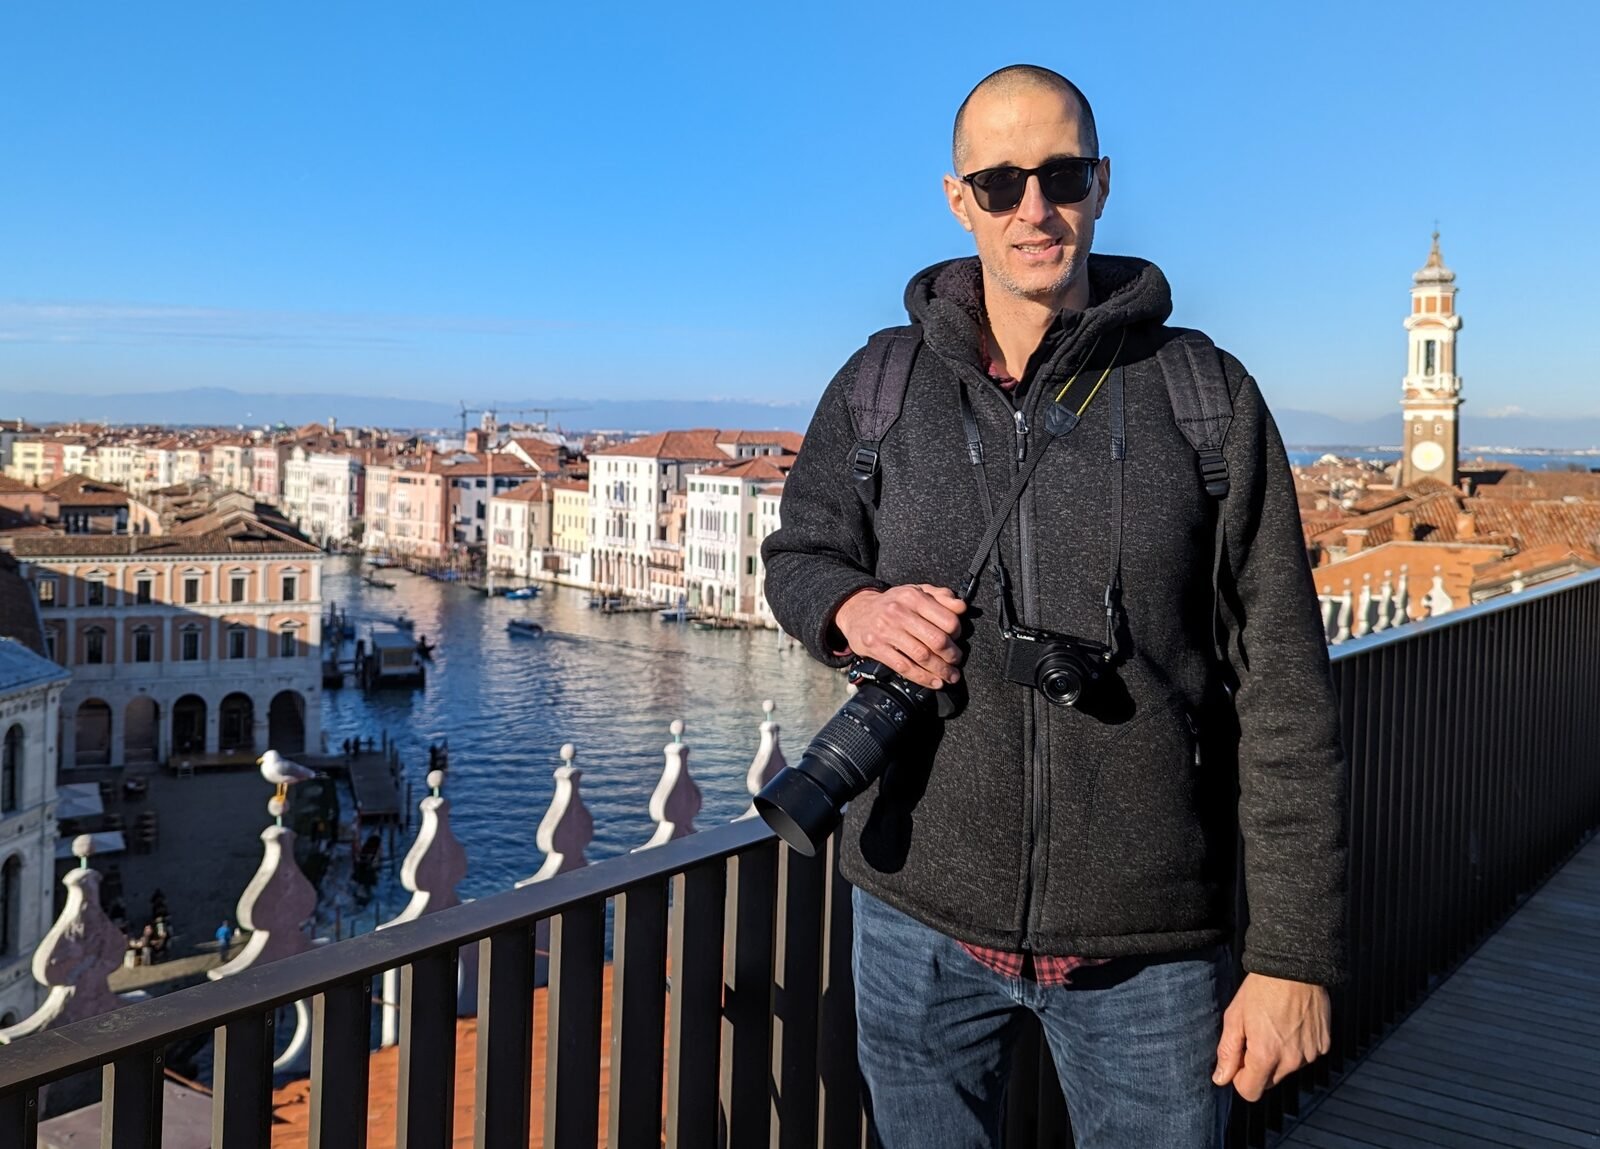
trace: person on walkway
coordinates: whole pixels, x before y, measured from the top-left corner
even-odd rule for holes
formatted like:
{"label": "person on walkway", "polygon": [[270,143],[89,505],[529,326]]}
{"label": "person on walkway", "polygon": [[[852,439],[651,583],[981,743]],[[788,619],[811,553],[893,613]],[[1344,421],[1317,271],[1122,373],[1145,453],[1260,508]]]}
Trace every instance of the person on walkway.
{"label": "person on walkway", "polygon": [[219,926],[214,935],[216,940],[220,960],[225,962],[228,957],[232,932],[226,919],[224,919]]}
{"label": "person on walkway", "polygon": [[[947,205],[978,251],[920,272],[906,290],[914,352],[898,417],[864,466],[856,422],[865,352],[852,356],[824,393],[784,490],[780,528],[765,541],[766,594],[780,625],[830,666],[867,658],[958,701],[952,716],[916,716],[887,771],[847,807],[839,854],[853,892],[859,1053],[875,1142],[886,1149],[996,1146],[1012,1050],[1028,1013],[1037,1016],[1054,1058],[1080,1149],[1199,1149],[1216,1143],[1232,1089],[1248,1100],[1330,1048],[1329,987],[1345,977],[1345,778],[1331,677],[1285,449],[1254,379],[1201,335],[1169,327],[1171,288],[1152,262],[1089,253],[1112,183],[1087,98],[1051,70],[1016,65],[983,79],[956,113]],[[1220,452],[1201,460],[1175,415],[1177,395],[1206,385],[1205,357],[1233,412]],[[1022,628],[1047,631],[1086,652],[1083,695],[1067,705],[1026,674],[1035,647]],[[1232,979],[1236,865],[1242,864],[1249,905],[1237,988]],[[989,514],[1029,464],[1034,468],[985,558]]]}

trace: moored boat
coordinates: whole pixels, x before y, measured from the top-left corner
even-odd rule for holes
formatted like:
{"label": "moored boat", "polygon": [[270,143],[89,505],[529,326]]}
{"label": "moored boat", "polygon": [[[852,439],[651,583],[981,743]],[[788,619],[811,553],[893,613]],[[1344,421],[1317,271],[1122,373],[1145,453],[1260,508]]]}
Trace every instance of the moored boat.
{"label": "moored boat", "polygon": [[544,628],[535,621],[524,619],[513,619],[507,622],[507,631],[513,635],[525,637],[540,637],[545,633]]}

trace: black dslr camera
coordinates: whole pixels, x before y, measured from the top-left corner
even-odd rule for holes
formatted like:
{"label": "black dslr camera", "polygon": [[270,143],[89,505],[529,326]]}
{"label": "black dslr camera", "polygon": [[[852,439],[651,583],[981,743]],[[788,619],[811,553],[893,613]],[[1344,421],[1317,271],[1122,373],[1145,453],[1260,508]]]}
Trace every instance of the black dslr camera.
{"label": "black dslr camera", "polygon": [[1093,693],[1096,685],[1108,673],[1112,654],[1110,647],[1090,640],[1012,624],[1003,626],[1000,633],[1006,644],[1004,677],[1009,681],[1034,688],[1051,704],[1066,707],[1077,706],[1086,692]]}
{"label": "black dslr camera", "polygon": [[860,659],[849,668],[848,676],[858,692],[820,729],[798,762],[779,772],[755,798],[754,805],[766,823],[793,848],[807,856],[814,856],[840,821],[842,807],[870,786],[889,766],[907,729],[927,718],[950,716],[955,705],[948,695],[909,681],[875,660]]}

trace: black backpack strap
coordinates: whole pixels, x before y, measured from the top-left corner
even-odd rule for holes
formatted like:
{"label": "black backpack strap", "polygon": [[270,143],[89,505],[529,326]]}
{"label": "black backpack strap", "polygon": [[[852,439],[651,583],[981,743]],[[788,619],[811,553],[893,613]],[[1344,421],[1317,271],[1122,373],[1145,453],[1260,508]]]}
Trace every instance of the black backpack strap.
{"label": "black backpack strap", "polygon": [[1212,567],[1213,605],[1211,627],[1213,650],[1219,663],[1227,663],[1221,631],[1220,573],[1225,544],[1223,502],[1231,487],[1222,447],[1233,418],[1232,402],[1220,353],[1213,343],[1198,331],[1180,331],[1157,351],[1156,358],[1166,384],[1175,422],[1195,451],[1201,484],[1216,505],[1214,548]]}
{"label": "black backpack strap", "polygon": [[865,507],[869,522],[874,521],[880,493],[880,444],[900,414],[922,337],[920,324],[884,329],[870,338],[862,357],[849,396],[848,406],[856,439],[850,459],[851,471],[857,492]]}

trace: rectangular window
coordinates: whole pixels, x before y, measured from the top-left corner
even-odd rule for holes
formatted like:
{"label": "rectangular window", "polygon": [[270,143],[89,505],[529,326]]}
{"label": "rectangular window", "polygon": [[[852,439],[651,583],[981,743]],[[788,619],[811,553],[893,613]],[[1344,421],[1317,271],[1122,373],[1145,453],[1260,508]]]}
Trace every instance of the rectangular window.
{"label": "rectangular window", "polygon": [[47,650],[47,655],[50,660],[57,661],[57,633],[55,628],[48,628],[45,633],[45,639]]}
{"label": "rectangular window", "polygon": [[1422,375],[1431,376],[1436,373],[1436,351],[1437,343],[1433,340],[1424,341],[1424,358]]}
{"label": "rectangular window", "polygon": [[182,632],[181,639],[181,661],[198,661],[200,657],[200,632],[195,629],[187,629]]}
{"label": "rectangular window", "polygon": [[199,577],[189,576],[184,579],[184,588],[183,595],[185,604],[194,604],[199,602],[201,581]]}
{"label": "rectangular window", "polygon": [[135,582],[135,603],[141,605],[147,605],[151,603],[153,590],[153,580],[149,578],[138,578]]}
{"label": "rectangular window", "polygon": [[228,659],[244,659],[246,655],[246,644],[247,632],[242,628],[235,628],[228,630]]}
{"label": "rectangular window", "polygon": [[88,631],[85,637],[85,661],[90,664],[103,664],[105,660],[105,632],[96,628]]}
{"label": "rectangular window", "polygon": [[282,599],[286,602],[291,602],[296,600],[297,596],[297,577],[294,575],[285,575],[282,579]]}
{"label": "rectangular window", "polygon": [[747,563],[746,574],[752,576],[756,574],[756,558],[753,556],[747,556]]}
{"label": "rectangular window", "polygon": [[291,630],[285,630],[279,633],[278,655],[283,658],[291,658],[297,655],[297,640],[296,633]]}
{"label": "rectangular window", "polygon": [[754,537],[755,527],[755,517],[754,512],[747,512],[747,537]]}
{"label": "rectangular window", "polygon": [[52,578],[43,578],[38,580],[37,587],[38,599],[41,605],[54,605],[56,601],[56,580]]}
{"label": "rectangular window", "polygon": [[247,589],[247,576],[239,575],[233,575],[230,581],[231,603],[241,603],[246,601]]}
{"label": "rectangular window", "polygon": [[96,580],[87,582],[86,593],[87,606],[103,606],[105,602],[105,586],[103,582]]}
{"label": "rectangular window", "polygon": [[148,663],[152,661],[153,653],[153,636],[151,631],[142,629],[135,632],[134,639],[134,661],[138,663]]}

